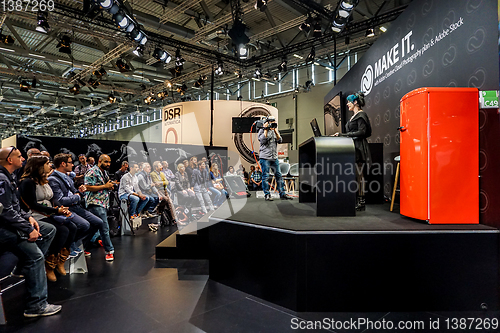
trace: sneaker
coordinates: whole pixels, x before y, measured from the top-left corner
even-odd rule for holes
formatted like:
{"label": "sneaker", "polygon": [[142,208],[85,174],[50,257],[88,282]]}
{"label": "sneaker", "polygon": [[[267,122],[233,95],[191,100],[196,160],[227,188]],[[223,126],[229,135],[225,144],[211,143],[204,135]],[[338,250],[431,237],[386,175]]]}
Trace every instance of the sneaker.
{"label": "sneaker", "polygon": [[158,226],[155,224],[148,224],[148,226],[151,232],[152,231],[154,232],[158,231]]}
{"label": "sneaker", "polygon": [[69,256],[68,258],[74,258],[78,256],[80,254],[75,251],[72,251]]}
{"label": "sneaker", "polygon": [[86,257],[90,257],[91,255],[91,253],[87,251],[84,251],[85,258]]}
{"label": "sneaker", "polygon": [[114,260],[114,256],[113,253],[107,253],[105,257],[105,260],[108,261],[112,261]]}
{"label": "sneaker", "polygon": [[294,199],[290,196],[286,194],[283,195],[279,198],[282,200],[292,200]]}
{"label": "sneaker", "polygon": [[273,201],[273,200],[270,194],[266,194],[268,195],[265,195],[265,200],[268,201]]}
{"label": "sneaker", "polygon": [[53,315],[61,311],[62,307],[61,305],[47,304],[47,306],[43,309],[37,311],[33,311],[27,310],[24,313],[24,317],[28,317],[30,318],[34,317],[49,316]]}

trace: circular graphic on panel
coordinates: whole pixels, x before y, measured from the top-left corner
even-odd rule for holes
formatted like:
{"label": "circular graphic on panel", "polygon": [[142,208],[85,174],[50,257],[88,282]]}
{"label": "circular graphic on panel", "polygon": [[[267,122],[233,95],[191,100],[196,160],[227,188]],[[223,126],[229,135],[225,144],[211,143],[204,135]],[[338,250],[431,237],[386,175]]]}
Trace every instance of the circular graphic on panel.
{"label": "circular graphic on panel", "polygon": [[466,45],[467,52],[470,54],[474,53],[480,49],[484,43],[486,38],[486,33],[483,27],[480,27],[476,29],[476,30],[469,38]]}
{"label": "circular graphic on panel", "polygon": [[173,128],[168,128],[166,132],[165,139],[164,143],[172,143],[172,142],[168,140],[169,134],[172,134],[174,137],[174,144],[178,144],[178,135],[177,131]]}
{"label": "circular graphic on panel", "polygon": [[390,183],[386,183],[384,186],[384,193],[386,197],[391,198],[392,196],[392,188]]}
{"label": "circular graphic on panel", "polygon": [[487,211],[489,207],[489,202],[490,202],[488,194],[483,190],[481,190],[480,193],[480,212],[483,213]]}
{"label": "circular graphic on panel", "polygon": [[[252,151],[244,142],[243,137],[243,133],[234,133],[234,143],[240,155],[243,159],[249,163],[254,163],[255,161]],[[270,116],[271,114],[269,110],[262,106],[251,106],[241,112],[241,117],[255,117]],[[257,160],[259,159],[258,154],[259,153],[255,153]],[[255,128],[253,128],[253,133],[255,133]]]}
{"label": "circular graphic on panel", "polygon": [[481,109],[479,112],[479,129],[482,130],[486,124],[487,122],[488,117],[487,113],[483,110]]}
{"label": "circular graphic on panel", "polygon": [[486,153],[482,148],[479,153],[479,161],[480,171],[484,171],[487,168],[488,164],[488,157]]}

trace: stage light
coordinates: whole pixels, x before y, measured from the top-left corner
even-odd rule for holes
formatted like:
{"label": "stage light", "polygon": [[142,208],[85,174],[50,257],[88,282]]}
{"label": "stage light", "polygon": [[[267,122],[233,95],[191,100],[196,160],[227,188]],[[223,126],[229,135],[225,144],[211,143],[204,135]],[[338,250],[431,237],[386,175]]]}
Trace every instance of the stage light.
{"label": "stage light", "polygon": [[263,12],[266,10],[267,6],[267,0],[257,0],[255,4],[255,9],[259,9],[262,13]]}
{"label": "stage light", "polygon": [[47,13],[42,11],[38,11],[37,18],[38,23],[37,24],[36,31],[42,32],[43,33],[47,33],[50,31],[50,27],[47,20]]}
{"label": "stage light", "polygon": [[373,28],[369,28],[369,30],[368,28],[365,34],[365,37],[374,37],[375,35],[374,30]]}
{"label": "stage light", "polygon": [[20,84],[20,91],[23,92],[29,92],[29,89],[32,87],[26,82],[28,81],[22,80]]}
{"label": "stage light", "polygon": [[314,46],[312,47],[310,52],[306,58],[306,63],[311,62],[313,62],[315,58],[315,50]]}
{"label": "stage light", "polygon": [[193,87],[198,89],[202,88],[205,82],[203,78],[201,77],[195,82]]}
{"label": "stage light", "polygon": [[351,10],[358,4],[359,0],[344,0],[342,1],[341,2],[340,7],[347,10]]}
{"label": "stage light", "polygon": [[112,91],[108,96],[108,102],[112,104],[116,102],[117,100],[117,99],[114,95]]}
{"label": "stage light", "polygon": [[109,10],[107,11],[112,15],[114,15],[120,11],[120,6],[116,4],[113,4]]}
{"label": "stage light", "polygon": [[102,66],[99,70],[95,70],[93,71],[93,75],[97,77],[97,79],[99,79],[100,80],[103,76],[107,74],[107,73],[103,67]]}
{"label": "stage light", "polygon": [[80,93],[80,86],[79,84],[75,84],[74,86],[69,89],[69,93],[74,94],[72,95],[76,95]]}
{"label": "stage light", "polygon": [[12,36],[8,35],[3,35],[1,32],[1,28],[0,31],[0,42],[7,45],[11,45],[14,44],[15,40]]}
{"label": "stage light", "polygon": [[133,52],[137,57],[141,57],[144,56],[144,47],[141,45],[139,45]]}
{"label": "stage light", "polygon": [[163,92],[158,92],[157,97],[162,100],[166,98],[167,96],[168,98],[169,93],[168,95],[168,91],[161,91]]}
{"label": "stage light", "polygon": [[260,79],[262,75],[262,71],[261,66],[260,64],[257,64],[256,69],[254,75],[257,79]]}
{"label": "stage light", "polygon": [[314,84],[313,81],[309,80],[305,82],[305,88],[308,90],[310,90],[311,87],[315,85]]}
{"label": "stage light", "polygon": [[130,67],[123,59],[119,59],[116,61],[116,65],[120,72],[123,73],[130,71]]}
{"label": "stage light", "polygon": [[113,15],[113,19],[118,26],[122,29],[124,29],[128,27],[130,25],[131,21],[125,14],[123,11],[118,11],[117,13]]}
{"label": "stage light", "polygon": [[180,49],[177,49],[176,52],[176,58],[175,65],[178,67],[182,67],[185,62],[185,61],[182,57],[180,53]]}
{"label": "stage light", "polygon": [[102,8],[108,10],[113,6],[114,2],[113,0],[100,0],[99,3],[101,7]]}
{"label": "stage light", "polygon": [[304,33],[309,33],[311,28],[309,24],[305,22],[303,23],[299,26],[299,30],[306,32]]}
{"label": "stage light", "polygon": [[244,45],[248,44],[250,40],[248,36],[245,33],[246,29],[246,25],[242,22],[240,18],[236,18],[234,23],[232,27],[228,32],[228,35],[231,39],[234,45]]}
{"label": "stage light", "polygon": [[62,37],[57,45],[58,49],[59,47],[59,52],[67,54],[71,54],[71,44],[72,42],[70,37],[66,35]]}
{"label": "stage light", "polygon": [[144,35],[136,26],[130,33],[130,34],[131,37],[134,41],[139,42],[143,39]]}
{"label": "stage light", "polygon": [[216,69],[215,69],[214,73],[217,75],[223,75],[224,73],[223,66],[223,62],[220,60],[218,60]]}
{"label": "stage light", "polygon": [[287,72],[287,62],[286,58],[283,58],[280,64],[277,68],[279,72]]}
{"label": "stage light", "polygon": [[313,37],[318,38],[322,36],[321,24],[318,22],[316,22],[315,26],[314,24]]}
{"label": "stage light", "polygon": [[153,55],[154,58],[168,64],[171,60],[172,58],[170,54],[164,50],[158,47],[157,47],[154,52]]}
{"label": "stage light", "polygon": [[143,45],[145,45],[146,44],[148,39],[146,35],[143,34],[143,36],[141,40],[140,39],[140,44]]}
{"label": "stage light", "polygon": [[101,83],[97,80],[93,78],[90,78],[88,82],[88,85],[94,88],[98,87],[100,84]]}
{"label": "stage light", "polygon": [[247,59],[248,57],[248,49],[244,44],[240,44],[238,47],[238,54],[240,59]]}
{"label": "stage light", "polygon": [[379,28],[382,32],[386,32],[387,30],[388,29],[384,26],[382,26]]}

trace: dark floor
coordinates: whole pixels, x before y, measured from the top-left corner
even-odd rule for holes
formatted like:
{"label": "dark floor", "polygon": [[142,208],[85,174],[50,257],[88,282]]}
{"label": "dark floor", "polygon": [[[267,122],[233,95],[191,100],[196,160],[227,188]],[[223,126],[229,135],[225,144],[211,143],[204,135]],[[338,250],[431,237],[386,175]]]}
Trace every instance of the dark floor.
{"label": "dark floor", "polygon": [[[127,236],[112,239],[116,249],[114,263],[105,262],[103,248],[92,249],[92,258],[87,259],[89,274],[71,274],[49,285],[49,301],[63,305],[62,313],[54,316],[36,319],[23,319],[22,314],[22,303],[11,295],[6,295],[8,312],[20,308],[7,326],[0,326],[0,332],[69,332],[73,333],[86,332],[98,333],[125,332],[208,332],[212,333],[229,332],[373,332],[388,332],[381,326],[391,320],[396,326],[399,320],[422,321],[424,329],[391,330],[395,332],[494,332],[491,325],[487,330],[485,318],[498,320],[499,312],[485,311],[477,312],[429,313],[297,313],[266,302],[208,279],[208,262],[201,260],[168,260],[156,263],[154,256],[155,246],[173,232],[176,228],[161,228],[156,234],[143,229],[139,230],[136,236]],[[453,318],[477,318],[472,327],[461,330],[446,327],[447,317],[453,325]],[[370,329],[365,325],[343,329],[330,328],[331,320],[353,322],[366,320],[376,327]],[[326,324],[321,331],[317,322],[301,321],[321,321]],[[430,329],[430,322],[439,324],[439,329]],[[484,329],[471,329],[480,323]]]}

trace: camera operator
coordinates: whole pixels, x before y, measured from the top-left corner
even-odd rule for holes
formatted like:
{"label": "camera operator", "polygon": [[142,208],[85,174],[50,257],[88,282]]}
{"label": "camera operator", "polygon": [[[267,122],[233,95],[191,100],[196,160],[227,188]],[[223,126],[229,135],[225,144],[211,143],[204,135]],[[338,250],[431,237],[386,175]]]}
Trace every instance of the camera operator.
{"label": "camera operator", "polygon": [[262,170],[262,185],[265,195],[265,201],[272,201],[269,189],[268,177],[270,168],[272,169],[276,178],[280,197],[283,200],[292,200],[292,198],[286,194],[284,190],[282,177],[279,164],[278,157],[277,144],[282,142],[282,138],[277,128],[276,120],[274,116],[270,116],[266,118],[262,128],[258,131],[258,137],[260,144],[259,156],[260,160],[259,160]]}

